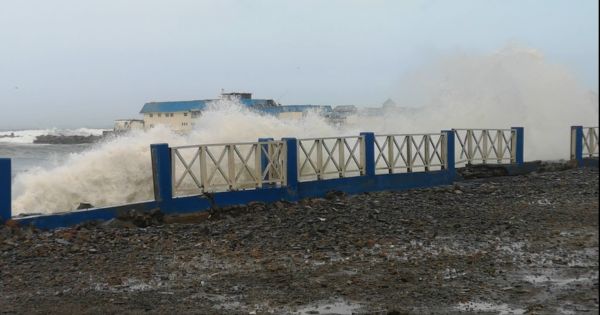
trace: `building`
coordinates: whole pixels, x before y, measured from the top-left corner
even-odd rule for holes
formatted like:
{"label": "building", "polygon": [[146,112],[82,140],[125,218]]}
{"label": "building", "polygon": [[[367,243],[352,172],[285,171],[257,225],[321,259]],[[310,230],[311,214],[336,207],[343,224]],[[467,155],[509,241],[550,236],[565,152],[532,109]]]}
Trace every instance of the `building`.
{"label": "building", "polygon": [[325,117],[327,117],[332,110],[331,106],[325,105],[310,105],[283,105],[275,107],[262,109],[258,111],[260,112],[278,117],[280,119],[300,119],[304,117],[308,114],[312,112],[316,113]]}
{"label": "building", "polygon": [[304,117],[309,111],[315,111],[326,116],[331,110],[331,106],[315,105],[287,105],[283,106],[270,99],[253,99],[251,93],[245,93],[235,92],[233,93],[222,93],[219,99],[214,99],[183,101],[151,102],[145,104],[140,112],[143,116],[143,123],[145,128],[151,128],[158,125],[164,125],[176,131],[185,132],[193,129],[202,113],[211,102],[215,102],[221,100],[234,100],[254,111],[284,119],[298,119]]}
{"label": "building", "polygon": [[144,121],[139,119],[117,119],[119,120],[115,120],[113,131],[117,133],[121,133],[126,132],[133,130],[139,130],[144,129]]}
{"label": "building", "polygon": [[158,125],[164,125],[176,131],[182,131],[191,130],[195,124],[195,119],[201,115],[201,111],[207,106],[207,100],[194,100],[190,101],[155,102],[146,103],[140,112],[143,116],[144,127],[147,129],[152,128]]}
{"label": "building", "polygon": [[211,99],[184,101],[150,102],[145,104],[140,112],[142,114],[145,128],[151,128],[158,125],[164,125],[176,131],[190,131],[195,125],[197,119],[211,102],[215,102],[221,100],[236,100],[243,105],[259,111],[266,110],[281,106],[271,99],[253,99],[251,93],[236,93],[222,93],[220,99]]}

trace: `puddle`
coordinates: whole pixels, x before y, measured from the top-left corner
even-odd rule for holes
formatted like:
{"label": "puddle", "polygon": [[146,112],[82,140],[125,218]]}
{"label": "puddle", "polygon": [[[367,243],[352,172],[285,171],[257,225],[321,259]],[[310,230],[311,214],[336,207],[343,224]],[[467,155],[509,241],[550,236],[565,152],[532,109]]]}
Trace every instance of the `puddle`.
{"label": "puddle", "polygon": [[503,315],[516,314],[525,314],[526,310],[519,308],[513,308],[506,304],[495,304],[484,302],[469,302],[465,303],[461,303],[454,307],[458,310],[466,312],[478,313],[483,312],[493,312],[497,314]]}
{"label": "puddle", "polygon": [[355,313],[364,306],[360,304],[339,299],[332,301],[314,303],[313,305],[301,307],[291,314],[306,315],[317,314],[324,315],[322,314],[350,315]]}
{"label": "puddle", "polygon": [[567,270],[560,270],[554,269],[542,270],[544,269],[530,272],[522,276],[523,280],[537,286],[544,285],[557,286],[557,287],[570,285],[585,284],[591,284],[595,281],[598,281],[598,271],[587,272],[573,276],[573,271],[567,276]]}

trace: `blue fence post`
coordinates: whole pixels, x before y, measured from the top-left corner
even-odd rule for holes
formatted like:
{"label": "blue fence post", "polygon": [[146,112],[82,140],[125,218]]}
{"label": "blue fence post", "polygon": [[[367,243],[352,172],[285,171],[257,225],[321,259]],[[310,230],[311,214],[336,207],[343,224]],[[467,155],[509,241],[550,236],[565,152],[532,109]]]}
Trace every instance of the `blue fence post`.
{"label": "blue fence post", "polygon": [[151,144],[152,170],[153,174],[154,194],[155,200],[159,203],[159,207],[166,205],[173,199],[172,182],[172,164],[170,150],[168,144],[163,143],[161,144]]}
{"label": "blue fence post", "polygon": [[450,175],[454,176],[455,170],[455,135],[454,130],[443,130],[442,133],[444,133],[446,137],[446,164],[447,162],[446,169],[452,174]]}
{"label": "blue fence post", "polygon": [[298,200],[298,161],[297,142],[297,138],[281,138],[286,144],[286,182],[288,193],[289,198],[292,200]]}
{"label": "blue fence post", "polygon": [[523,165],[524,163],[524,128],[522,127],[511,127],[511,129],[516,131],[516,138],[515,159],[515,163],[518,165]]}
{"label": "blue fence post", "polygon": [[[269,148],[268,144],[261,144],[260,146],[261,160],[261,174],[265,174],[265,170],[266,170],[269,163],[269,158],[265,155],[269,153]],[[259,137],[258,142],[267,142],[275,140],[272,138],[260,138]],[[263,184],[263,187],[272,187],[275,185],[273,184]],[[268,171],[265,178],[263,179],[270,180],[270,175]]]}
{"label": "blue fence post", "polygon": [[583,166],[583,126],[571,126],[571,152],[570,156],[571,160],[576,160],[578,166]]}
{"label": "blue fence post", "polygon": [[12,218],[11,207],[11,160],[7,158],[0,158],[0,223],[3,223],[7,221]]}
{"label": "blue fence post", "polygon": [[360,135],[364,137],[364,156],[365,174],[363,175],[370,176],[375,176],[375,134],[372,132],[361,132]]}

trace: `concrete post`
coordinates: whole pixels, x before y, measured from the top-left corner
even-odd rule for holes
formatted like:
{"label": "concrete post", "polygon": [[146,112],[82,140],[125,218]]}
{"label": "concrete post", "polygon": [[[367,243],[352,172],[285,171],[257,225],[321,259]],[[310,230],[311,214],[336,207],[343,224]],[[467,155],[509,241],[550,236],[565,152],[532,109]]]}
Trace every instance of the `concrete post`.
{"label": "concrete post", "polygon": [[446,169],[452,173],[452,175],[455,171],[455,135],[454,130],[443,130],[442,133],[444,133],[446,138],[446,142],[445,140],[446,146],[446,156],[445,154],[446,162]]}
{"label": "concrete post", "polygon": [[372,132],[361,132],[360,135],[364,137],[364,152],[365,174],[363,175],[370,176],[375,176],[375,134]]}
{"label": "concrete post", "polygon": [[172,172],[172,164],[169,145],[164,143],[162,144],[151,144],[152,169],[153,173],[154,195],[155,199],[162,208],[162,205],[171,201],[173,197]]}
{"label": "concrete post", "polygon": [[583,126],[571,126],[571,152],[570,156],[571,160],[576,160],[578,166],[583,166]]}
{"label": "concrete post", "polygon": [[11,159],[5,158],[0,158],[0,225],[12,218],[11,209]]}
{"label": "concrete post", "polygon": [[511,127],[512,130],[515,130],[516,134],[516,148],[512,148],[515,150],[515,163],[518,165],[523,165],[524,163],[524,128],[522,127]]}
{"label": "concrete post", "polygon": [[286,145],[286,183],[289,196],[291,200],[298,200],[298,160],[297,143],[298,143],[296,138],[282,138]]}

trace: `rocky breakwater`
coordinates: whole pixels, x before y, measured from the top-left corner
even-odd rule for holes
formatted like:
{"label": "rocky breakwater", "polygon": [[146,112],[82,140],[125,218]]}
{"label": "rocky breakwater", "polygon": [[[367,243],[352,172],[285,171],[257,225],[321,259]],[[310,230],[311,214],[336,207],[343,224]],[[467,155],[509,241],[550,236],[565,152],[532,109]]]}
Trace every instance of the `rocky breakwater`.
{"label": "rocky breakwater", "polygon": [[38,144],[80,144],[93,143],[98,141],[104,137],[100,135],[40,135],[34,139],[33,143]]}
{"label": "rocky breakwater", "polygon": [[193,217],[163,217],[157,211],[144,216],[133,213],[117,220],[50,231],[6,226],[0,229],[0,309],[6,313],[243,314],[434,314],[480,313],[511,314],[598,314],[598,169],[580,169],[540,172],[525,175],[466,180],[453,185],[399,192],[381,192],[349,196],[332,192],[326,198],[303,200],[297,203],[278,202],[271,204],[256,203],[246,206],[218,210]]}

